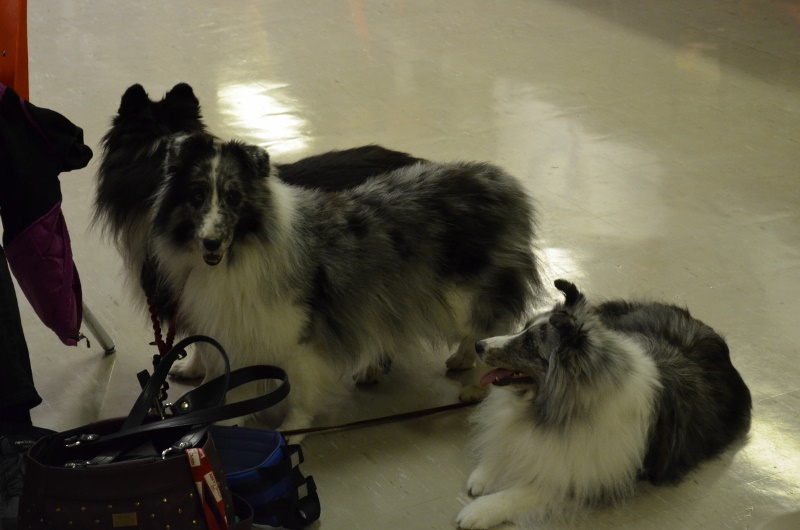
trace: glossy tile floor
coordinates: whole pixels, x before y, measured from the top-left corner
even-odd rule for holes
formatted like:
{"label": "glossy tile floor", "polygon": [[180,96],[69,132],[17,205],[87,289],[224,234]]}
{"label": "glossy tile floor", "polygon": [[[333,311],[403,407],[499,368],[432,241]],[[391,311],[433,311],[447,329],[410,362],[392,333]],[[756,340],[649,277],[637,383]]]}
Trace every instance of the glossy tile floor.
{"label": "glossy tile floor", "polygon": [[[680,487],[644,489],[622,508],[592,513],[573,528],[758,528],[769,518],[800,508],[800,370],[798,366],[800,275],[800,4],[797,0],[511,0],[507,2],[402,0],[392,2],[154,1],[63,0],[29,3],[31,98],[34,103],[60,111],[84,128],[88,144],[96,147],[126,87],[137,82],[159,97],[179,80],[192,84],[214,133],[267,145],[276,159],[289,160],[325,150],[376,142],[434,160],[470,159],[496,162],[523,180],[539,202],[542,251],[548,278],[569,277],[596,298],[644,295],[684,305],[727,337],[735,361],[755,399],[753,431],[744,446],[694,473]],[[305,471],[316,476],[323,505],[322,529],[448,529],[467,498],[464,483],[470,470],[468,410],[424,419],[307,438]],[[132,311],[121,282],[119,256],[88,225],[96,158],[86,170],[63,175],[65,208],[87,302],[113,336],[118,352],[105,357],[94,341],[92,349],[63,347],[22,302],[37,384],[47,402],[33,411],[36,424],[59,429],[126,412],[138,392],[134,372],[149,366],[151,332],[146,317]],[[391,378],[377,387],[356,391],[339,413],[344,421],[454,402],[460,382],[444,373],[444,354],[424,366],[399,362]]]}

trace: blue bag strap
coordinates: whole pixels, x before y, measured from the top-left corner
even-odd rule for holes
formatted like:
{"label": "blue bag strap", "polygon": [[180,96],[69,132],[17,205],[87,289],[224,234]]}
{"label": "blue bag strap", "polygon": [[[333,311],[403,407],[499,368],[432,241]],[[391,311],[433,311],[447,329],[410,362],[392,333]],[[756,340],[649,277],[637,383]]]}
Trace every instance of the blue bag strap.
{"label": "blue bag strap", "polygon": [[301,477],[296,486],[292,488],[288,494],[280,498],[258,505],[253,505],[254,515],[254,522],[258,524],[268,524],[272,525],[276,523],[280,526],[292,530],[298,530],[304,528],[320,518],[321,510],[315,482],[312,476],[302,477],[298,468],[292,473]]}
{"label": "blue bag strap", "polygon": [[304,460],[302,449],[299,445],[280,446],[283,456],[275,465],[263,466],[236,473],[229,474],[228,478],[232,488],[241,496],[248,498],[268,490],[285,480],[291,479],[291,486],[297,488],[303,480],[302,475],[298,478],[292,474]]}

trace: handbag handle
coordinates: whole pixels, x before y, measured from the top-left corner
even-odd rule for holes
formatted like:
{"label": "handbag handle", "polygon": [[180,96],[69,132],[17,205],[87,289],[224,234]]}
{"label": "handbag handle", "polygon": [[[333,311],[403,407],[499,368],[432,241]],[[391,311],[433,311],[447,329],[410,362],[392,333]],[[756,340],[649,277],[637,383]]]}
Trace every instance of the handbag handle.
{"label": "handbag handle", "polygon": [[279,386],[263,395],[234,403],[215,406],[209,404],[221,388],[225,388],[223,375],[188,392],[170,407],[173,416],[162,421],[170,422],[179,417],[189,416],[199,423],[211,423],[242,416],[274,406],[287,397],[290,390],[290,386],[286,372],[280,368],[268,365],[256,365],[234,370],[230,375],[227,391],[251,382],[270,379],[280,381]]}
{"label": "handbag handle", "polygon": [[217,387],[224,387],[222,376],[203,385],[181,397],[180,404],[189,396],[189,403],[195,402],[197,409],[187,413],[174,415],[160,420],[147,423],[91,440],[106,441],[130,435],[178,427],[192,426],[204,424],[208,425],[215,422],[239,417],[266,409],[280,402],[289,394],[290,386],[286,372],[282,369],[274,366],[264,365],[257,365],[239,369],[229,374],[231,385],[228,390],[232,389],[247,383],[268,379],[278,379],[281,383],[279,387],[257,397],[229,404],[208,408],[202,408],[202,397],[204,393],[217,391]]}
{"label": "handbag handle", "polygon": [[207,336],[195,335],[183,339],[173,346],[168,353],[163,356],[133,406],[119,432],[125,432],[142,425],[148,413],[154,402],[158,397],[162,385],[165,381],[174,362],[184,356],[186,347],[195,343],[202,342],[212,345],[222,357],[224,364],[224,374],[219,378],[222,382],[214,386],[215,392],[211,406],[221,406],[224,402],[225,396],[229,388],[230,374],[230,363],[227,353],[217,341]]}
{"label": "handbag handle", "polygon": [[[168,429],[174,427],[199,426],[243,416],[260,411],[275,405],[287,397],[291,389],[286,372],[279,367],[267,365],[256,365],[230,371],[227,355],[219,343],[208,337],[197,335],[182,340],[173,347],[159,364],[134,405],[129,415],[118,432],[101,436],[95,434],[77,437],[84,447],[90,443],[104,443],[142,433]],[[172,416],[153,422],[143,423],[148,411],[169,371],[171,366],[188,345],[196,342],[206,342],[217,348],[225,362],[225,373],[185,394],[171,408]],[[259,396],[230,404],[224,404],[225,395],[230,390],[245,384],[268,379],[276,380],[280,383],[278,387]],[[102,460],[112,461],[115,456],[109,453]],[[71,441],[74,437],[69,437],[66,441]]]}
{"label": "handbag handle", "polygon": [[[115,433],[104,435],[84,434],[64,438],[67,449],[80,446],[85,447],[91,444],[107,445],[111,442],[128,439],[143,433],[167,430],[174,427],[193,427],[174,443],[168,452],[194,446],[199,443],[209,426],[215,422],[239,417],[266,409],[280,402],[289,394],[290,386],[286,372],[278,367],[266,365],[256,365],[236,370],[228,374],[230,382],[229,390],[247,383],[269,379],[275,379],[281,382],[277,388],[262,395],[242,401],[203,409],[204,396],[217,394],[220,388],[226,388],[225,382],[226,376],[221,376],[184,395],[178,403],[189,403],[191,408],[198,409],[127,429],[121,429]],[[85,463],[93,465],[110,463],[116,460],[120,453],[119,446],[104,452]],[[185,407],[178,405],[177,410],[185,411]]]}

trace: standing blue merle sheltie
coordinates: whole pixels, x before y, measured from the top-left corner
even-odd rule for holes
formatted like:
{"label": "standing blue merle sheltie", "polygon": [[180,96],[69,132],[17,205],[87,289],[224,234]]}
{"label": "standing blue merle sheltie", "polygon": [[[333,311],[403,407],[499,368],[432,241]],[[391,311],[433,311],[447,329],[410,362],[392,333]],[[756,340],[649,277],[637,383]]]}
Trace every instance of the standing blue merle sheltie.
{"label": "standing blue merle sheltie", "polygon": [[[106,145],[99,177],[98,218],[111,222],[117,243],[135,242],[140,261],[132,262],[131,274],[139,274],[143,259],[152,259],[161,289],[173,293],[182,330],[216,337],[231,355],[233,367],[259,363],[275,364],[286,368],[293,386],[284,429],[308,426],[352,376],[366,377],[393,356],[429,350],[438,343],[458,346],[446,363],[451,369],[473,366],[475,340],[512,331],[540,289],[538,264],[532,248],[534,240],[534,208],[521,183],[495,166],[481,163],[434,163],[422,160],[332,189],[292,184],[281,178],[282,167],[274,165],[265,149],[236,141],[223,141],[199,129],[164,136],[149,152],[162,161],[158,167],[141,166],[157,184],[150,195],[140,200],[135,214],[137,237],[127,237],[125,223],[114,224],[120,199],[107,190],[119,179],[136,178],[131,172],[115,172],[108,161],[130,157],[132,147]],[[202,352],[178,374],[216,376],[221,368],[214,357]]]}
{"label": "standing blue merle sheltie", "polygon": [[657,484],[675,483],[702,462],[716,456],[750,429],[751,393],[732,364],[726,343],[715,331],[677,306],[648,302],[610,301],[593,306],[569,281],[557,280],[556,285],[566,296],[566,301],[535,317],[520,334],[485,339],[476,344],[480,358],[494,368],[483,377],[482,384],[494,386],[475,414],[478,465],[467,481],[470,495],[478,497],[463,509],[457,519],[460,528],[485,529],[510,521],[525,523],[572,513],[583,507],[613,502],[629,495],[640,477]]}

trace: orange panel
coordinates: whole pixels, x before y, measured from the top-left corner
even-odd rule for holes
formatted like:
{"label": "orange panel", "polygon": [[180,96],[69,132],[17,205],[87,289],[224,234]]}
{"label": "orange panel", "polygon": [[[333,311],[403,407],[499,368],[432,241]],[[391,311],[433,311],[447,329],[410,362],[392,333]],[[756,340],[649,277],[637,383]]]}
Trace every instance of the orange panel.
{"label": "orange panel", "polygon": [[29,98],[28,68],[27,31],[27,0],[0,0],[0,50],[2,54],[0,58],[0,81],[13,89],[26,100]]}

